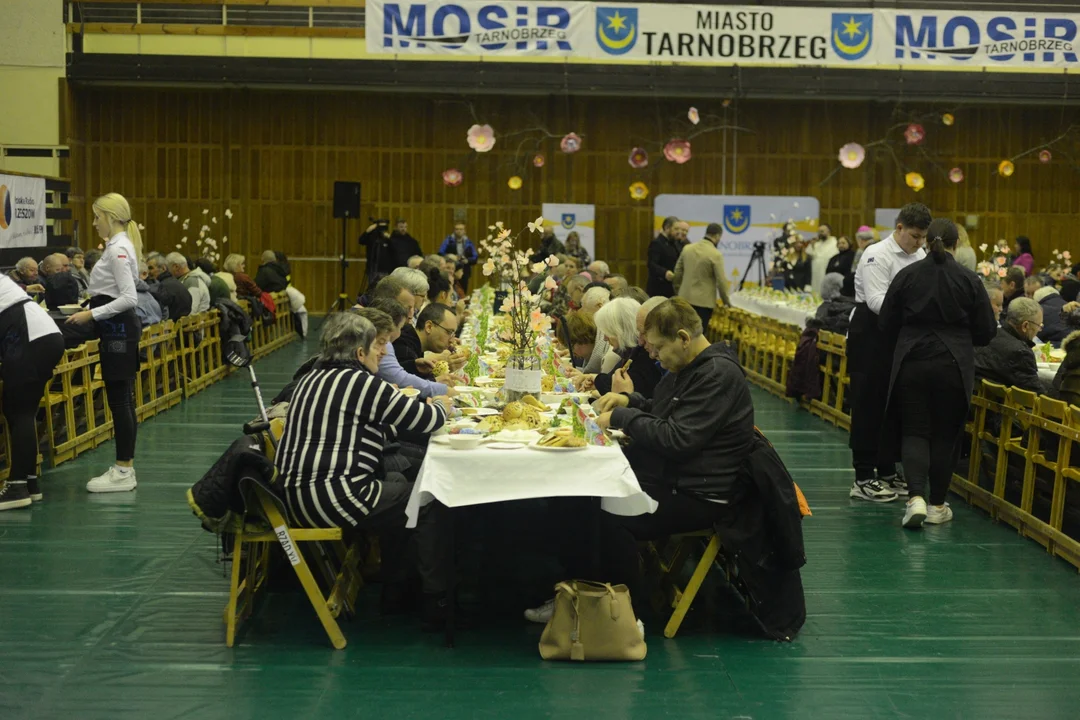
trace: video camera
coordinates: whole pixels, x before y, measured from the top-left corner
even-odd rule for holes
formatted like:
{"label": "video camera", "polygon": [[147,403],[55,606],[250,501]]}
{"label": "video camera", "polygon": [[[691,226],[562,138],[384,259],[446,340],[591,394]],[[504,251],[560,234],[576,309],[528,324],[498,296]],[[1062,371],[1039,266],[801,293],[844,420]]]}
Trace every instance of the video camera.
{"label": "video camera", "polygon": [[375,218],[369,216],[369,222],[375,225],[379,228],[384,229],[389,227],[390,223],[389,219],[381,218]]}

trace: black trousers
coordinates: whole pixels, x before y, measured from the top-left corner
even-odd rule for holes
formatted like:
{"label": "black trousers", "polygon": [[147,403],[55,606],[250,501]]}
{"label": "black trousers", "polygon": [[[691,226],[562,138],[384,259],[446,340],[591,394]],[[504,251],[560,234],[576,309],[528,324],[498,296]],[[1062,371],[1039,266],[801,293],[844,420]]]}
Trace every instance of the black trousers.
{"label": "black trousers", "polygon": [[113,418],[115,437],[115,457],[118,462],[129,462],[133,461],[135,451],[137,432],[136,403],[134,392],[134,378],[116,380],[105,380],[106,397]]}
{"label": "black trousers", "polygon": [[[916,360],[905,359],[898,373],[894,395],[901,413],[901,455],[910,495],[925,497],[931,505],[940,505],[944,503],[960,451],[960,439],[968,412],[969,404],[959,367],[951,355],[947,354],[930,359]],[[929,498],[925,493],[929,484]]]}
{"label": "black trousers", "polygon": [[713,312],[713,308],[705,308],[698,306],[692,306],[701,319],[703,327],[703,331],[707,333],[709,325]]}
{"label": "black trousers", "polygon": [[41,398],[56,366],[64,354],[64,340],[62,335],[53,333],[38,338],[32,342],[26,342],[25,327],[23,322],[23,336],[18,343],[8,345],[0,370],[3,380],[3,412],[10,428],[11,446],[10,480],[23,480],[35,474],[38,450],[38,444],[35,420]]}
{"label": "black trousers", "polygon": [[867,360],[849,365],[851,379],[848,396],[851,416],[851,429],[849,437],[849,446],[852,452],[852,464],[855,470],[856,481],[861,482],[875,479],[875,468],[883,476],[895,475],[895,458],[886,456],[881,450],[881,434],[886,410],[890,367],[887,358],[873,359],[875,345],[881,340],[876,332],[857,339],[848,337],[848,354]]}

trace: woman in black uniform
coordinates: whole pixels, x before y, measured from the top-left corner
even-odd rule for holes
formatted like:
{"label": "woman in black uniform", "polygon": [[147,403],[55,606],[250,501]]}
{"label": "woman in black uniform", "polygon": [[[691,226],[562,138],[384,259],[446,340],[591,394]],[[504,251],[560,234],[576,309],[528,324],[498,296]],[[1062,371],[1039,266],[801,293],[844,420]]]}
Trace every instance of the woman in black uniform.
{"label": "woman in black uniform", "polygon": [[124,197],[113,192],[97,199],[93,205],[95,228],[106,244],[101,259],[94,265],[89,281],[90,309],[70,316],[67,322],[79,324],[94,323],[100,340],[101,368],[109,406],[113,416],[116,444],[116,463],[103,474],[90,480],[87,485],[88,492],[117,492],[135,490],[136,478],[133,466],[136,438],[136,419],[134,387],[139,366],[138,346],[141,333],[141,324],[134,312],[138,301],[136,287],[139,276],[138,258],[142,250],[142,242],[137,223],[132,220],[130,206]]}
{"label": "woman in black uniform", "polygon": [[12,279],[0,275],[0,376],[3,380],[3,412],[10,429],[10,469],[8,481],[0,483],[0,511],[29,506],[43,497],[35,474],[38,446],[35,418],[45,388],[64,352],[64,340],[52,318],[39,306]]}
{"label": "woman in black uniform", "polygon": [[976,274],[958,264],[953,257],[958,243],[958,229],[952,221],[942,218],[933,220],[928,227],[929,256],[902,269],[891,283],[878,319],[887,340],[895,343],[886,419],[881,438],[887,442],[900,440],[900,453],[910,493],[902,523],[905,528],[921,528],[923,523],[940,524],[952,520],[952,512],[945,500],[959,451],[959,442],[968,411],[974,380],[974,346],[986,346],[998,330],[988,296]]}

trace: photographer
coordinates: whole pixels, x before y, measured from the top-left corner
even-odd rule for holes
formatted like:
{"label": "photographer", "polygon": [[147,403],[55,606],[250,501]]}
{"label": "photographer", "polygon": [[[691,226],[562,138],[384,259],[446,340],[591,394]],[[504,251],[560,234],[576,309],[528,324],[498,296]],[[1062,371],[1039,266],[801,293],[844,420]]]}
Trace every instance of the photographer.
{"label": "photographer", "polygon": [[358,240],[367,250],[367,272],[369,283],[374,276],[387,275],[397,267],[391,241],[389,220],[369,218],[372,222]]}

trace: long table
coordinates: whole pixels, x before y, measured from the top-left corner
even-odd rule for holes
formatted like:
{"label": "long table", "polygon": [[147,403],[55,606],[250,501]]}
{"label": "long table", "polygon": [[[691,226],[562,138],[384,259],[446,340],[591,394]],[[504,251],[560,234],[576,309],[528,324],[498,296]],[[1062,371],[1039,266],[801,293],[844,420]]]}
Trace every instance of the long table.
{"label": "long table", "polygon": [[797,326],[805,330],[807,317],[814,315],[813,311],[793,307],[787,304],[753,296],[742,292],[736,292],[729,295],[732,306],[744,311],[771,318],[781,322]]}

